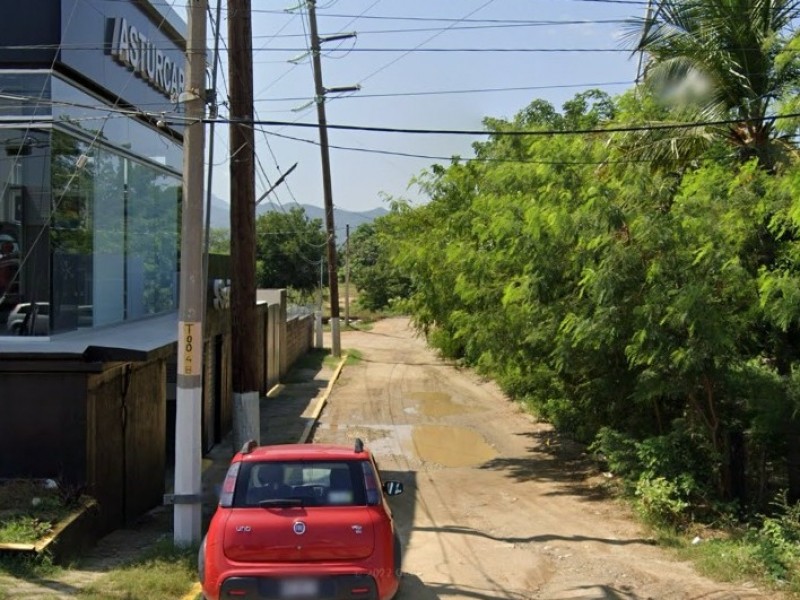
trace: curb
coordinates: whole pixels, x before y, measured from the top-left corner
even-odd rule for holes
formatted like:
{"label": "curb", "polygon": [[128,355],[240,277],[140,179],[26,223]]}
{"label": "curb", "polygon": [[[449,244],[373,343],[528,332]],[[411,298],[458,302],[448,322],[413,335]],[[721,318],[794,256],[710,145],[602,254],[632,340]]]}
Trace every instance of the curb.
{"label": "curb", "polygon": [[298,443],[307,443],[311,433],[319,418],[335,383],[339,377],[348,358],[348,354],[344,354],[340,360],[324,392],[317,402],[310,418],[305,427],[303,432],[300,437]]}

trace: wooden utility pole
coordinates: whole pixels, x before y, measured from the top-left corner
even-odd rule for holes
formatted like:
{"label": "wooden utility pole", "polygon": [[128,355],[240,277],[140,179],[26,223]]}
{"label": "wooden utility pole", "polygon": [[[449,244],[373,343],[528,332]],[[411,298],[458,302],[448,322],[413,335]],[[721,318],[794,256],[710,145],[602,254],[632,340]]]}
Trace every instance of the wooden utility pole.
{"label": "wooden utility pole", "polygon": [[315,8],[317,0],[307,0],[309,15],[312,59],[319,129],[326,228],[328,237],[327,242],[327,250],[331,315],[332,349],[332,356],[341,357],[339,296],[334,215],[327,124],[325,108],[325,90],[322,79],[320,51],[321,41],[318,33]]}
{"label": "wooden utility pole", "polygon": [[260,441],[260,421],[259,404],[255,267],[256,262],[255,239],[255,166],[253,116],[253,77],[251,0],[228,0],[228,30],[230,105],[231,264],[233,269],[231,292],[233,415],[233,444],[236,451],[249,439]]}
{"label": "wooden utility pole", "polygon": [[345,257],[346,264],[345,271],[345,323],[346,327],[349,327],[350,321],[349,301],[350,297],[350,255],[349,251],[350,237],[350,225],[346,223],[346,234]]}
{"label": "wooden utility pole", "polygon": [[207,0],[191,0],[188,4],[187,74],[187,89],[180,95],[185,104],[186,126],[184,134],[183,180],[183,199],[181,233],[181,250],[176,407],[176,441],[174,495],[174,544],[181,546],[187,546],[200,541],[202,500],[201,469],[201,437],[202,381],[204,295],[203,253],[203,196],[204,128],[206,57],[206,22]]}

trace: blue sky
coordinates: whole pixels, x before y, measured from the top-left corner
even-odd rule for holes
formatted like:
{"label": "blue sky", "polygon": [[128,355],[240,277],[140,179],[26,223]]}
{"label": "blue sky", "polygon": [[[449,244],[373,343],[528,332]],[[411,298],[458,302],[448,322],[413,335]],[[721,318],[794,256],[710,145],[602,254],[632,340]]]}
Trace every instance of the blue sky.
{"label": "blue sky", "polygon": [[[644,16],[645,2],[591,0],[319,0],[317,9],[320,34],[357,31],[358,39],[324,44],[323,73],[325,87],[362,85],[361,92],[327,100],[327,121],[332,124],[449,129],[479,129],[484,116],[511,117],[535,98],[544,98],[558,107],[580,90],[599,87],[614,95],[623,91],[635,80],[636,60],[620,50],[622,24],[601,22]],[[286,62],[301,55],[307,46],[307,21],[305,11],[291,10],[293,0],[253,0],[256,119],[316,123],[316,109],[308,103],[313,95],[312,70],[307,56],[296,64]],[[408,182],[435,161],[331,149],[334,203],[338,208],[360,211],[386,205],[380,195],[403,196],[422,203],[424,199]],[[320,151],[316,145],[279,138],[277,134],[318,141],[317,130],[270,126],[265,135],[257,131],[257,157],[261,165],[256,182],[258,196],[295,162],[298,167],[269,199],[287,207],[297,203],[322,206]],[[331,130],[330,144],[365,149],[443,156],[471,156],[471,143],[479,138],[438,135],[428,136]],[[228,199],[227,129],[218,127],[213,190],[219,198]],[[576,48],[607,49],[613,52],[392,52],[375,50],[416,48],[425,49],[561,49]],[[400,93],[538,86],[546,89],[416,96],[392,96]],[[498,20],[533,21],[586,21],[582,23],[523,26]],[[219,89],[226,94],[227,64],[225,60]],[[227,29],[225,4],[223,0],[223,35]],[[597,85],[610,82],[628,82],[622,85]],[[217,0],[208,0],[213,10]]]}

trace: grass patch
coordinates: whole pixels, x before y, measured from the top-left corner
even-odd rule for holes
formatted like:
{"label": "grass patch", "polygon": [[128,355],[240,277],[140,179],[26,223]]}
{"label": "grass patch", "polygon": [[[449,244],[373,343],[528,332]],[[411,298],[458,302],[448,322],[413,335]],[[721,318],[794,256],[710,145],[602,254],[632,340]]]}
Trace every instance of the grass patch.
{"label": "grass patch", "polygon": [[[9,555],[0,557],[0,572],[4,573],[15,578],[31,580],[49,578],[51,578],[64,569],[54,564],[50,556],[46,554],[38,555]],[[0,598],[2,598],[2,590],[0,587]]]}
{"label": "grass patch", "polygon": [[761,543],[752,536],[738,534],[728,539],[712,539],[694,545],[686,542],[677,548],[678,555],[684,559],[691,560],[702,574],[721,581],[735,582],[754,581],[768,589],[779,590],[796,598],[800,597],[800,572],[790,571],[778,576],[763,559]]}
{"label": "grass patch", "polygon": [[62,487],[56,485],[46,486],[39,480],[10,480],[0,484],[0,543],[34,543],[51,532],[55,524],[69,515],[77,505],[81,495],[69,493]]}
{"label": "grass patch", "polygon": [[345,350],[346,355],[347,353],[346,365],[353,365],[357,364],[363,360],[363,353],[356,349],[349,349]]}
{"label": "grass patch", "polygon": [[[347,355],[345,365],[353,365],[357,364],[363,359],[363,355],[359,350],[353,349],[346,349],[342,351],[342,356]],[[333,356],[332,354],[327,354],[325,358],[325,364],[329,369],[334,369],[338,366],[341,359]]]}
{"label": "grass patch", "polygon": [[780,591],[792,598],[800,598],[800,563],[794,553],[796,545],[792,539],[790,556],[778,551],[781,544],[776,544],[764,534],[764,529],[742,526],[723,529],[699,529],[698,542],[693,543],[696,531],[678,532],[669,528],[657,528],[652,530],[660,546],[672,550],[680,559],[692,562],[700,573],[714,580],[735,583],[753,582],[765,589]]}
{"label": "grass patch", "polygon": [[373,321],[357,320],[359,321],[353,321],[348,325],[348,329],[352,330],[356,330],[366,332],[372,331],[374,328],[375,322]]}
{"label": "grass patch", "polygon": [[186,594],[197,580],[197,553],[199,549],[195,546],[184,549],[175,547],[171,540],[163,540],[153,547],[142,557],[128,564],[113,570],[79,592],[77,598],[81,600],[151,600],[155,598],[179,598]]}

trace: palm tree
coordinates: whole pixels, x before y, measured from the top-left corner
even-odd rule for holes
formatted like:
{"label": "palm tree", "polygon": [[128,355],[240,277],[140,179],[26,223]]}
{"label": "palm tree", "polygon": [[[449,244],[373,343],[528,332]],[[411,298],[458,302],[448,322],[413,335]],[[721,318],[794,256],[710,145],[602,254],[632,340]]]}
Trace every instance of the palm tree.
{"label": "palm tree", "polygon": [[644,85],[658,97],[667,100],[682,116],[699,122],[731,120],[731,124],[706,126],[651,135],[649,140],[640,139],[637,150],[653,160],[691,158],[719,139],[727,142],[743,161],[755,156],[765,168],[772,169],[791,147],[777,135],[774,125],[775,102],[797,83],[799,71],[795,50],[790,44],[794,36],[793,25],[800,12],[800,0],[656,0],[645,18],[631,21],[628,37],[634,39],[633,52],[643,52],[647,56]]}

